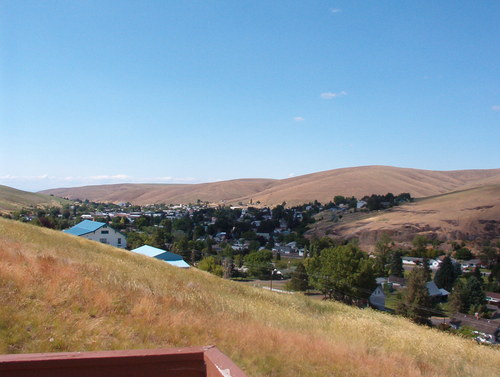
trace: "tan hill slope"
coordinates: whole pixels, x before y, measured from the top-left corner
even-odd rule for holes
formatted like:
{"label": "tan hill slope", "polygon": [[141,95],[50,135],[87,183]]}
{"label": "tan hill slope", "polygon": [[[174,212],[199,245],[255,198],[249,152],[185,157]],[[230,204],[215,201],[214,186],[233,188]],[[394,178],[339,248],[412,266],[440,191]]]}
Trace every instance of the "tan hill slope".
{"label": "tan hill slope", "polygon": [[302,204],[312,201],[328,202],[336,195],[363,197],[363,195],[410,192],[415,198],[441,194],[460,189],[480,186],[487,183],[500,183],[500,169],[448,171],[436,171],[380,166],[366,166],[361,167],[338,169],[281,180],[261,179],[242,179],[200,184],[185,184],[179,185],[125,184],[53,189],[41,192],[71,199],[88,199],[93,201],[130,202],[134,204],[173,203],[195,203],[198,199],[215,203],[223,201],[227,203],[252,202],[272,206],[286,201],[290,205]]}
{"label": "tan hill slope", "polygon": [[115,203],[128,202],[139,205],[159,203],[176,204],[181,204],[195,203],[199,200],[214,203],[222,201],[234,202],[236,198],[243,196],[249,196],[262,191],[273,184],[275,180],[267,179],[240,179],[238,180],[226,181],[198,184],[122,184],[87,186],[81,187],[44,190],[42,193],[54,195],[70,199],[87,199],[98,202],[111,202]]}
{"label": "tan hill slope", "polygon": [[195,346],[215,344],[252,377],[263,376],[283,377],[298,376],[491,376],[496,374],[500,360],[498,351],[452,335],[412,324],[407,320],[368,309],[362,310],[337,303],[313,301],[303,295],[282,295],[224,280],[195,269],[180,270],[163,262],[62,233],[0,218],[0,353],[14,353]]}
{"label": "tan hill slope", "polygon": [[362,246],[373,246],[383,233],[389,234],[396,242],[410,242],[416,234],[426,235],[443,241],[452,240],[462,240],[467,241],[493,239],[500,234],[500,183],[477,188],[460,191],[423,199],[387,210],[377,212],[357,221],[351,221],[341,220],[334,223],[325,213],[322,220],[312,225],[308,234],[317,236],[328,235],[347,239],[358,238]]}
{"label": "tan hill slope", "polygon": [[60,206],[67,201],[47,195],[38,193],[33,193],[15,189],[7,186],[0,185],[0,213],[6,213],[27,207],[36,206],[48,207],[51,206]]}

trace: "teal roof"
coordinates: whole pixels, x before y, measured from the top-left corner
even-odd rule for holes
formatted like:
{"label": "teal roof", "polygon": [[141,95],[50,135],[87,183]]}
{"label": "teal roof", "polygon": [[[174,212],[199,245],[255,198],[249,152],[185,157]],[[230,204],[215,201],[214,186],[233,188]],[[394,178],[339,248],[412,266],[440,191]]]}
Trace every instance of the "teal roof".
{"label": "teal roof", "polygon": [[173,253],[157,248],[148,245],[144,245],[140,247],[132,250],[131,251],[147,256],[162,260],[174,266],[182,268],[189,268],[190,266],[183,259],[180,255]]}
{"label": "teal roof", "polygon": [[178,260],[174,261],[167,261],[165,262],[176,267],[181,268],[190,268],[190,265],[188,264],[183,260]]}
{"label": "teal roof", "polygon": [[165,261],[174,261],[183,260],[182,256],[181,256],[177,254],[166,251],[154,257]]}
{"label": "teal roof", "polygon": [[94,232],[100,228],[107,225],[106,223],[88,220],[83,220],[83,221],[68,229],[62,231],[66,233],[78,236]]}
{"label": "teal roof", "polygon": [[164,250],[147,245],[144,245],[140,247],[132,250],[130,251],[137,253],[147,256],[152,257],[154,257],[165,252],[165,250]]}

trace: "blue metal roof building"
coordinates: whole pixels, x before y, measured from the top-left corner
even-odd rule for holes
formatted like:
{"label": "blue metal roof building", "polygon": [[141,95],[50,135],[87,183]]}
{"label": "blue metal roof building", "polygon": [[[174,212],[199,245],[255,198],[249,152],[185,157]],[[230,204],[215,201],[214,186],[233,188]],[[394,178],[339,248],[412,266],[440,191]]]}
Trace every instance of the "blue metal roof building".
{"label": "blue metal roof building", "polygon": [[88,239],[121,248],[126,248],[126,238],[124,235],[108,226],[106,223],[88,220],[84,220],[72,227],[63,231],[64,233],[76,236],[80,236]]}
{"label": "blue metal roof building", "polygon": [[105,223],[88,220],[83,220],[83,221],[69,229],[63,230],[63,232],[77,236],[81,236],[90,233],[94,232],[102,227],[108,225]]}
{"label": "blue metal roof building", "polygon": [[173,253],[157,248],[148,245],[144,245],[140,247],[130,251],[147,256],[162,260],[174,266],[181,268],[189,268],[190,266],[183,259],[180,255]]}

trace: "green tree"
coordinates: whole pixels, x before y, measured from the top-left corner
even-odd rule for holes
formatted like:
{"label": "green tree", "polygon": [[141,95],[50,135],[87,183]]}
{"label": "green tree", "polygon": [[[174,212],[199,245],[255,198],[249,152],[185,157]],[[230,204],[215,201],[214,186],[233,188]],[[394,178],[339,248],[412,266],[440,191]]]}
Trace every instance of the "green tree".
{"label": "green tree", "polygon": [[391,254],[391,256],[388,270],[389,274],[389,276],[394,276],[403,278],[404,276],[404,269],[402,259],[402,254],[400,251],[396,251]]}
{"label": "green tree", "polygon": [[172,248],[173,252],[178,254],[182,256],[185,260],[190,260],[191,258],[191,250],[190,250],[188,241],[186,237],[183,237],[173,243]]}
{"label": "green tree", "polygon": [[450,308],[457,313],[467,313],[469,310],[469,305],[470,307],[468,293],[465,283],[462,279],[457,279],[453,287],[452,293],[450,294],[449,301]]}
{"label": "green tree", "polygon": [[417,235],[412,239],[412,244],[414,248],[414,254],[417,256],[425,256],[426,254],[426,248],[429,242],[429,241],[426,236],[422,235]]}
{"label": "green tree", "polygon": [[304,291],[308,289],[309,283],[308,275],[306,269],[302,263],[299,263],[296,268],[296,269],[292,274],[291,279],[288,285],[289,289],[295,291]]}
{"label": "green tree", "polygon": [[456,271],[454,267],[450,257],[446,256],[443,260],[435,274],[434,281],[438,287],[438,288],[442,288],[450,292],[451,292],[453,286],[457,278]]}
{"label": "green tree", "polygon": [[500,259],[500,253],[498,252],[498,248],[495,247],[489,243],[482,247],[479,257],[484,261],[491,267],[492,265],[497,264],[500,262],[499,257]]}
{"label": "green tree", "polygon": [[432,276],[432,274],[427,257],[424,257],[422,262],[422,266],[425,272],[426,280],[426,281],[430,281]]}
{"label": "green tree", "polygon": [[387,233],[383,233],[379,240],[375,243],[375,263],[374,268],[378,276],[386,276],[388,272],[388,268],[391,260],[391,256],[392,248],[394,245],[393,241]]}
{"label": "green tree", "polygon": [[426,277],[426,273],[423,268],[420,266],[414,268],[409,275],[403,301],[398,305],[397,312],[409,318],[413,321],[420,324],[429,324],[430,311],[432,305],[426,285],[427,280]]}
{"label": "green tree", "polygon": [[459,249],[458,249],[455,254],[455,257],[460,260],[468,260],[472,259],[473,256],[471,252],[468,248],[463,247]]}
{"label": "green tree", "polygon": [[498,293],[500,293],[500,264],[496,264],[492,267],[490,275],[488,277],[488,282],[487,289],[488,291],[492,291]]}
{"label": "green tree", "polygon": [[264,249],[263,250],[257,251],[252,252],[245,257],[245,265],[248,269],[248,274],[256,278],[263,279],[270,279],[270,274],[273,268],[272,261],[273,255],[271,251]]}
{"label": "green tree", "polygon": [[468,277],[466,285],[466,289],[468,294],[468,299],[470,306],[469,310],[477,311],[477,308],[485,304],[486,300],[485,294],[483,288],[483,286],[480,281],[473,275]]}
{"label": "green tree", "polygon": [[222,277],[224,272],[223,267],[219,264],[214,256],[208,256],[200,261],[198,264],[198,268],[205,271],[209,272],[220,277]]}
{"label": "green tree", "polygon": [[130,233],[127,233],[127,248],[131,250],[137,248],[146,244],[147,242],[147,235],[143,233],[132,232],[128,232]]}
{"label": "green tree", "polygon": [[311,256],[319,256],[322,250],[326,249],[327,248],[335,247],[336,245],[335,241],[332,238],[325,236],[323,237],[318,239],[318,238],[313,239],[310,244],[310,252]]}
{"label": "green tree", "polygon": [[334,202],[336,206],[338,206],[342,204],[346,204],[347,202],[345,197],[341,195],[335,195],[333,201]]}
{"label": "green tree", "polygon": [[363,299],[369,296],[376,285],[373,269],[366,253],[364,253],[355,245],[349,244],[322,250],[321,255],[312,259],[307,266],[309,275],[315,275],[311,279],[311,283],[329,297],[337,299],[351,304],[354,300]]}

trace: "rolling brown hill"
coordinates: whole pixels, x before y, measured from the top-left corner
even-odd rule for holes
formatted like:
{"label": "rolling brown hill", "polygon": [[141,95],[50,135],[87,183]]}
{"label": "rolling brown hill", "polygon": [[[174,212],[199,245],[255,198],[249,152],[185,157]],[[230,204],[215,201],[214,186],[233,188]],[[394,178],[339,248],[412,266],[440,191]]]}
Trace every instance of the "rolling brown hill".
{"label": "rolling brown hill", "polygon": [[66,202],[59,198],[43,194],[38,194],[24,191],[6,186],[0,185],[0,213],[7,213],[27,207],[35,206],[39,207],[60,206]]}
{"label": "rolling brown hill", "polygon": [[426,197],[489,184],[500,183],[500,169],[478,170],[436,171],[382,166],[366,166],[360,167],[337,169],[280,180],[268,179],[244,179],[198,184],[121,184],[52,189],[41,192],[71,199],[87,199],[100,202],[128,202],[141,205],[159,203],[194,203],[198,200],[214,203],[222,202],[234,204],[251,202],[272,206],[286,201],[290,205],[302,204],[312,201],[328,202],[336,195],[363,197],[364,195],[408,192],[415,197]]}
{"label": "rolling brown hill", "polygon": [[371,248],[383,233],[390,235],[393,240],[400,243],[409,243],[417,233],[444,241],[458,240],[473,241],[492,240],[500,235],[500,183],[436,196],[423,199],[387,210],[368,214],[359,220],[349,221],[349,215],[336,222],[332,222],[332,214],[328,215],[326,211],[319,215],[322,219],[311,226],[307,235],[319,237],[326,235],[346,239],[357,238],[361,246],[367,249]]}

